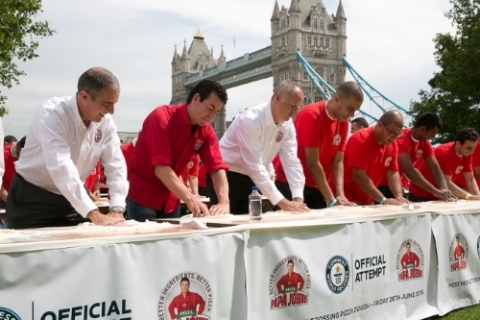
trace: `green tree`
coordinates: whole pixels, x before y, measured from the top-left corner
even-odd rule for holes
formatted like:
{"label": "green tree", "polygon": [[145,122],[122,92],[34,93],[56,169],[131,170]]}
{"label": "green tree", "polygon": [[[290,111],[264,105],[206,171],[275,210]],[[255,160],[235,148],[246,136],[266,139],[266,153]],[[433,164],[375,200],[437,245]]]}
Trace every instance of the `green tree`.
{"label": "green tree", "polygon": [[[41,11],[41,0],[0,0],[0,87],[10,88],[15,84],[19,85],[19,77],[26,74],[24,71],[18,69],[16,62],[30,60],[38,56],[35,52],[39,45],[37,39],[47,37],[52,35],[54,31],[50,29],[47,22],[35,21],[34,19]],[[7,97],[1,94],[0,89],[0,116],[3,116],[8,111],[5,106]]]}
{"label": "green tree", "polygon": [[463,127],[472,127],[480,133],[480,112],[479,108],[480,98],[480,0],[449,0],[454,7],[445,16],[451,20],[452,25],[456,30],[454,34],[437,34],[434,40],[435,44],[435,60],[441,71],[434,73],[433,77],[429,82],[430,90],[423,90],[419,91],[420,100],[411,102],[411,111],[414,115],[429,111],[438,112],[441,118],[444,126],[438,142],[454,141],[457,130]]}

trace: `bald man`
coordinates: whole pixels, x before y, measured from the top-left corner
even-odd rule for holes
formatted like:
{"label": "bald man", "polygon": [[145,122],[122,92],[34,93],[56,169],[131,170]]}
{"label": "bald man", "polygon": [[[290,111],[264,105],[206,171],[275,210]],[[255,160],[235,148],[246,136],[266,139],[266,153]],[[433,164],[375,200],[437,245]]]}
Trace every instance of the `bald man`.
{"label": "bald man", "polygon": [[[348,120],[361,106],[364,98],[361,88],[354,82],[345,82],[339,86],[336,92],[330,100],[317,102],[304,107],[297,115],[294,122],[297,135],[298,149],[298,157],[302,164],[306,180],[304,191],[305,202],[310,209],[320,209],[338,204],[343,205],[352,205],[344,195],[343,185],[344,177],[344,171],[343,160],[349,125]],[[291,198],[291,194],[282,163],[278,163],[275,168],[277,176],[275,182],[278,188],[286,198]],[[337,192],[334,194],[327,183],[331,175],[335,184]]]}
{"label": "bald man", "polygon": [[[349,201],[359,204],[371,204],[375,202],[380,204],[401,205],[408,202],[402,195],[402,191],[398,169],[398,148],[395,140],[401,135],[403,126],[403,116],[397,111],[391,110],[383,114],[375,126],[359,131],[350,137],[347,143],[344,162],[345,170],[344,192]],[[390,189],[395,197],[387,198],[379,191],[378,186],[385,175]],[[335,187],[334,183],[330,180],[331,188]]]}

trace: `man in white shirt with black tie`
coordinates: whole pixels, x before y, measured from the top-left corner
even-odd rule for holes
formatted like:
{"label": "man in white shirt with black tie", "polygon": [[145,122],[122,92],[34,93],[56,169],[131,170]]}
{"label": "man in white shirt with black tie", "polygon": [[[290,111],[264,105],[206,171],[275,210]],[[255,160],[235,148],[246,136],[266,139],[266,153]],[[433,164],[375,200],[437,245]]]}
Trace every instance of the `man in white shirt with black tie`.
{"label": "man in white shirt with black tie", "polygon": [[[22,157],[16,162],[16,172],[7,200],[7,214],[10,228],[33,228],[74,225],[90,220],[96,224],[112,224],[124,220],[123,215],[128,187],[126,164],[120,148],[120,142],[115,125],[111,116],[114,112],[114,106],[119,97],[120,88],[117,78],[109,71],[102,68],[91,68],[81,75],[78,82],[78,91],[76,95],[65,97],[55,97],[43,103],[35,113],[27,135],[26,144],[22,152]],[[105,215],[99,212],[97,207],[88,196],[82,182],[92,171],[101,158],[105,170],[110,198],[110,212]]]}
{"label": "man in white shirt with black tie", "polygon": [[[227,178],[229,183],[229,190],[230,210],[232,214],[248,214],[248,197],[254,185],[275,205],[279,206],[283,211],[300,212],[305,212],[309,210],[303,202],[303,191],[305,179],[301,163],[297,156],[297,144],[295,130],[292,119],[302,104],[304,95],[300,87],[294,82],[290,80],[284,80],[276,89],[270,102],[248,109],[237,116],[220,141],[220,148],[224,161],[228,166]],[[274,174],[272,161],[278,153],[284,165],[287,177],[292,190],[293,201],[286,200],[279,191],[271,178]],[[215,203],[215,196],[210,192],[211,202]]]}

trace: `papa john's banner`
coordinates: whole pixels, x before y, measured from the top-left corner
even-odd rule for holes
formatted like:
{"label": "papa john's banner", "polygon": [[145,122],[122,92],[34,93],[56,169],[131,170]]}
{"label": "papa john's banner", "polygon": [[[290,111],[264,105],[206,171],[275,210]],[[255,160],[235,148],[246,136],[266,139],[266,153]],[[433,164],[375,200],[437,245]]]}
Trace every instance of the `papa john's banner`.
{"label": "papa john's banner", "polygon": [[180,319],[185,320],[235,319],[242,320],[246,318],[244,251],[243,233],[228,233],[209,236],[197,235],[191,237],[112,244],[108,244],[20,253],[0,253],[0,319],[5,320],[131,320],[135,319],[164,320]]}
{"label": "papa john's banner", "polygon": [[435,239],[438,258],[438,307],[441,315],[445,314],[452,310],[476,304],[480,302],[480,214],[457,214],[453,215],[440,215],[436,217],[432,223],[432,228]]}
{"label": "papa john's banner", "polygon": [[389,314],[389,319],[421,319],[438,313],[435,306],[436,290],[436,273],[431,270],[436,264],[431,265],[431,215],[407,216],[403,218],[338,225],[261,229],[251,230],[245,255],[247,282],[248,319],[328,320],[335,319],[385,319],[385,315]]}

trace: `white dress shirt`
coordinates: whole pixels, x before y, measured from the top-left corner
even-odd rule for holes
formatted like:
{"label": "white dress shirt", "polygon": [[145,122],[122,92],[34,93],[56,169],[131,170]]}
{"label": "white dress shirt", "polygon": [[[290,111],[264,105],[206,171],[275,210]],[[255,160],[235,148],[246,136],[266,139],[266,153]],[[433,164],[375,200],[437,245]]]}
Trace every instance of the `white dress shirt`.
{"label": "white dress shirt", "polygon": [[305,180],[301,163],[297,155],[297,147],[296,134],[292,119],[276,124],[273,118],[270,102],[248,109],[236,116],[234,120],[219,143],[224,162],[228,165],[230,171],[248,175],[265,196],[275,205],[285,197],[278,190],[270,178],[272,171],[272,159],[279,153],[293,197],[303,198],[303,192]]}
{"label": "white dress shirt", "polygon": [[79,113],[75,95],[68,97],[55,97],[43,103],[33,116],[33,120],[28,132],[25,146],[22,150],[21,156],[16,163],[16,171],[27,181],[50,192],[63,195],[72,205],[74,209],[84,217],[97,207],[86,193],[83,182],[94,169],[100,158],[105,169],[110,198],[110,206],[125,206],[125,198],[128,192],[127,170],[124,158],[120,148],[120,142],[112,116],[107,113],[99,123],[92,122],[88,128],[84,124]]}

